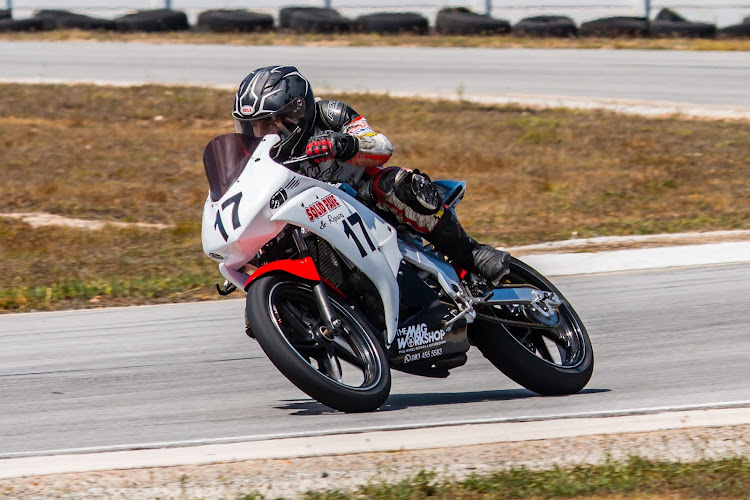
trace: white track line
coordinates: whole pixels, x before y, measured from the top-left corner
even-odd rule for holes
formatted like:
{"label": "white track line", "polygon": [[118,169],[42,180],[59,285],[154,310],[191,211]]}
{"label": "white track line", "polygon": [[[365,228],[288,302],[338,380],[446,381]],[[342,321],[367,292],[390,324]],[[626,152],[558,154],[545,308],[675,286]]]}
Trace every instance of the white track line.
{"label": "white track line", "polygon": [[340,434],[283,438],[182,447],[12,458],[0,460],[0,478],[75,472],[215,463],[262,459],[276,459],[344,454],[453,447],[506,442],[517,442],[583,436],[651,432],[674,429],[745,425],[750,423],[750,407],[671,411],[661,413],[599,417],[574,417],[558,419],[485,423],[474,423],[392,430],[380,430]]}

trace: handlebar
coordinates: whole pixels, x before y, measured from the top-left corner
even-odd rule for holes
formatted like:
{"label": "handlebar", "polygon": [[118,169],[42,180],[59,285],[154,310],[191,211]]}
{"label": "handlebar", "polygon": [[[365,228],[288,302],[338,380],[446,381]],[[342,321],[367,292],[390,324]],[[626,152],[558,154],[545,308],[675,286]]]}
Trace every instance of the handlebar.
{"label": "handlebar", "polygon": [[294,165],[308,161],[317,159],[322,158],[333,158],[329,154],[325,153],[314,155],[310,156],[304,155],[297,157],[291,158],[288,160],[281,163],[286,166]]}

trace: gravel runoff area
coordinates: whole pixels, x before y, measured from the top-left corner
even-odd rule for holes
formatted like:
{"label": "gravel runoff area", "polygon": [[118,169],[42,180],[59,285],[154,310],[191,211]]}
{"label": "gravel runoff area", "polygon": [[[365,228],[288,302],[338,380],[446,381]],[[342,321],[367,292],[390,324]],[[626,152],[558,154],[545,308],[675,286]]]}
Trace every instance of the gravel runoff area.
{"label": "gravel runoff area", "polygon": [[609,459],[625,459],[633,455],[656,460],[695,461],[705,458],[750,456],[750,424],[723,427],[701,427],[615,435],[599,435],[420,450],[351,454],[305,458],[252,460],[200,465],[133,469],[31,476],[0,480],[0,498],[43,499],[87,499],[96,498],[119,499],[232,499],[256,491],[270,498],[282,497],[293,498],[308,490],[349,489],[364,484],[395,480],[413,475],[422,470],[434,471],[439,479],[460,479],[473,474],[484,474],[497,470],[520,466],[535,468],[601,463]]}

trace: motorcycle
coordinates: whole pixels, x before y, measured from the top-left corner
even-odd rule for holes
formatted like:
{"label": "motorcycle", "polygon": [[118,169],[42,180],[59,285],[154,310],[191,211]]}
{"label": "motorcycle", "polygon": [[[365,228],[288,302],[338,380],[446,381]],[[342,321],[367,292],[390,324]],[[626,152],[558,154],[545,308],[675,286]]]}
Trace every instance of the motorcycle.
{"label": "motorcycle", "polygon": [[[363,204],[354,188],[344,183],[333,185],[299,174],[295,167],[311,158],[304,156],[277,164],[269,154],[280,139],[276,134],[259,138],[227,133],[212,140],[204,151],[204,165],[210,189],[202,215],[202,245],[207,256],[217,262],[225,283],[217,289],[222,296],[242,288],[246,293],[246,333],[255,339],[278,370],[307,395],[332,408],[344,412],[374,411],[386,402],[391,386],[391,369],[426,377],[447,377],[452,370],[466,364],[469,347],[475,346],[494,366],[518,384],[542,396],[578,393],[588,382],[593,372],[593,353],[587,330],[569,302],[545,277],[518,259],[512,258],[508,273],[496,287],[480,277],[455,268],[442,255],[408,227],[399,226]],[[434,181],[443,196],[445,209],[453,210],[465,194],[466,182]]]}

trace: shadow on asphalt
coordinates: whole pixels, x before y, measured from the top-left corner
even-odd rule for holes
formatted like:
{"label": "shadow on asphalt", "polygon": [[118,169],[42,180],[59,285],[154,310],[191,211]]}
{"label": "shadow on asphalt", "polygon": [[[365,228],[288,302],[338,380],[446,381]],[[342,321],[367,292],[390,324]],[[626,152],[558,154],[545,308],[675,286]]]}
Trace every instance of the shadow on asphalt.
{"label": "shadow on asphalt", "polygon": [[[403,394],[391,394],[382,407],[377,412],[397,411],[415,407],[441,406],[490,401],[498,401],[519,400],[531,398],[561,398],[609,392],[609,389],[599,389],[593,388],[581,390],[578,394],[558,396],[541,396],[533,392],[523,389],[516,389],[480,391]],[[313,400],[287,400],[281,405],[275,408],[291,411],[290,415],[301,416],[336,414],[342,413]]]}

